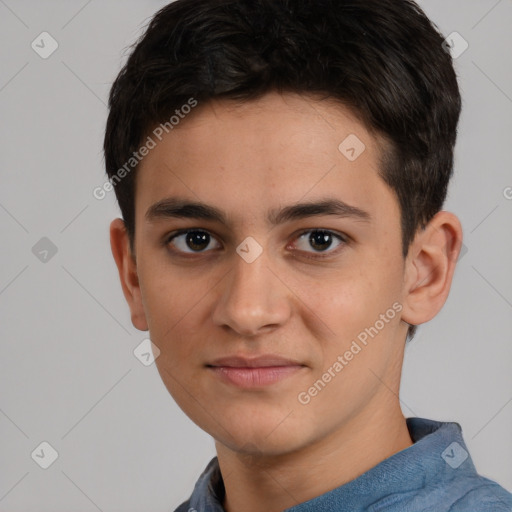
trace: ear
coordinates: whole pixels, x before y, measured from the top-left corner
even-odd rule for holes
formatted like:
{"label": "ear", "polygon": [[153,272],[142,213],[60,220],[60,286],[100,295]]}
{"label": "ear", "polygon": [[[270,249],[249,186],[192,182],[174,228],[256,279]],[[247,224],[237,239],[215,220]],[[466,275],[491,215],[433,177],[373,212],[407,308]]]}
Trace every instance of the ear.
{"label": "ear", "polygon": [[414,240],[409,249],[405,265],[404,294],[402,320],[414,326],[429,321],[440,311],[448,296],[455,268],[462,244],[462,228],[459,220],[454,214],[444,211],[439,211],[431,220],[424,229],[418,231]]}
{"label": "ear", "polygon": [[118,217],[110,223],[110,240],[112,253],[118,269],[123,292],[130,308],[132,324],[139,330],[144,331],[148,331],[148,325],[143,307],[141,292],[138,278],[135,258],[130,249],[129,238],[124,221]]}

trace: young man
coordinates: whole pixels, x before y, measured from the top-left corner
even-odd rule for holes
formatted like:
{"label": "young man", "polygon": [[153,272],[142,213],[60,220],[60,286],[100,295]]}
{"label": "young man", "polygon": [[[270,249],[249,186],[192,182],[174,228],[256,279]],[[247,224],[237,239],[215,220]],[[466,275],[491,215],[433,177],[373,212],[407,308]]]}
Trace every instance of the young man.
{"label": "young man", "polygon": [[436,316],[447,298],[463,238],[458,218],[442,209],[451,172],[461,100],[450,56],[443,48],[443,39],[416,4],[406,0],[177,0],[156,14],[112,87],[105,143],[106,168],[124,216],[111,223],[111,245],[135,328],[148,331],[159,352],[156,364],[167,389],[185,413],[215,439],[217,454],[200,477],[190,499],[177,511],[217,512],[322,511],[512,511],[512,496],[496,483],[478,475],[465,446],[459,425],[402,416],[398,396],[405,342],[417,326]]}

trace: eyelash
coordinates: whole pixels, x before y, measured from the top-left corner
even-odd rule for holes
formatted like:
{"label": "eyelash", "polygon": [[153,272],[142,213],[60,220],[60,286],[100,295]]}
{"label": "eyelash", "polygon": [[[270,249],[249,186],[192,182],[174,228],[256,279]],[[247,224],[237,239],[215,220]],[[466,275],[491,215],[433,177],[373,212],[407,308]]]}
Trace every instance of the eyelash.
{"label": "eyelash", "polygon": [[[318,228],[309,228],[311,229],[304,230],[297,234],[294,240],[297,240],[309,233],[321,232],[329,235],[337,239],[341,243],[332,250],[328,250],[323,252],[317,252],[309,253],[306,251],[298,251],[303,253],[304,257],[308,259],[315,259],[317,260],[331,257],[339,252],[348,242],[348,237],[328,229]],[[187,228],[174,232],[164,239],[164,245],[167,246],[177,237],[185,234],[196,232],[205,233],[214,239],[217,240],[215,236],[207,230],[200,228]],[[189,253],[173,249],[168,250],[185,258],[194,258],[193,254],[200,255],[208,251],[200,252],[191,252]],[[187,254],[187,257],[182,255]],[[312,257],[311,254],[315,254]]]}

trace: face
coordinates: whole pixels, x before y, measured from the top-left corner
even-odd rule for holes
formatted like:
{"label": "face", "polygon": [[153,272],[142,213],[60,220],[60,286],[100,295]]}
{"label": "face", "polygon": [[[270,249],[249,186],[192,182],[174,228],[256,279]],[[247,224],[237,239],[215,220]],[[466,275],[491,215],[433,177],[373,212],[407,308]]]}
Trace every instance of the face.
{"label": "face", "polygon": [[167,134],[142,161],[137,174],[135,254],[140,300],[131,304],[134,323],[140,329],[149,328],[150,337],[161,353],[155,361],[164,384],[184,412],[222,445],[238,451],[251,444],[263,453],[276,454],[297,450],[326,437],[362,415],[370,415],[397,399],[388,389],[398,384],[407,325],[401,320],[404,274],[399,205],[393,192],[378,175],[380,144],[349,111],[337,104],[293,95],[270,94],[239,106],[225,100],[198,107],[183,123]]}

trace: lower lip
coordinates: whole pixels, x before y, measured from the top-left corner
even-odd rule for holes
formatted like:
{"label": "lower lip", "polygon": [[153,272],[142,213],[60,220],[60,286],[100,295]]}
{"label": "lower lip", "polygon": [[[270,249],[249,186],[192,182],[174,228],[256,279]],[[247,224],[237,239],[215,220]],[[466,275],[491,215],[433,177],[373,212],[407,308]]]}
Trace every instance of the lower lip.
{"label": "lower lip", "polygon": [[245,367],[220,367],[211,367],[209,368],[223,380],[242,388],[258,388],[276,383],[290,376],[303,368],[303,366],[284,366],[262,367],[253,368]]}

